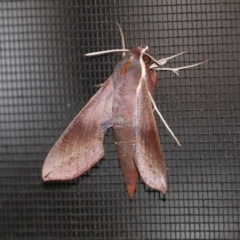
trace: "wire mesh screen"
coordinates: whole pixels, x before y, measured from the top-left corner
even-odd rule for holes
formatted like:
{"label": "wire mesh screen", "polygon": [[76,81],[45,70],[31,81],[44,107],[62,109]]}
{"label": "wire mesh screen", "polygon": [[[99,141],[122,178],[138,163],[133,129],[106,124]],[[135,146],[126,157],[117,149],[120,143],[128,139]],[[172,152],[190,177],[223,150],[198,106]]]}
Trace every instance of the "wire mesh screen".
{"label": "wire mesh screen", "polygon": [[[240,127],[240,85],[239,81],[240,53],[240,1],[207,1],[203,0],[165,1],[148,0],[150,1],[71,0],[65,1],[0,1],[0,203],[0,239],[147,239],[240,239],[240,165],[239,161]],[[67,126],[98,89],[96,85],[104,82],[112,73],[115,66],[121,58],[121,54],[112,54],[88,58],[84,57],[85,53],[110,49],[121,48],[121,38],[115,22],[119,22],[124,32],[127,48],[134,46],[148,45],[152,56],[158,59],[184,51],[191,52],[170,61],[166,67],[186,66],[209,58],[209,63],[194,68],[181,71],[179,77],[171,72],[159,72],[157,86],[154,93],[154,98],[158,107],[168,124],[183,145],[179,148],[156,115],[156,120],[168,171],[169,189],[165,195],[149,188],[140,179],[133,199],[129,200],[116,152],[112,130],[106,132],[104,144],[105,154],[101,161],[80,177],[70,181],[43,183],[41,176],[42,165],[50,149]]]}

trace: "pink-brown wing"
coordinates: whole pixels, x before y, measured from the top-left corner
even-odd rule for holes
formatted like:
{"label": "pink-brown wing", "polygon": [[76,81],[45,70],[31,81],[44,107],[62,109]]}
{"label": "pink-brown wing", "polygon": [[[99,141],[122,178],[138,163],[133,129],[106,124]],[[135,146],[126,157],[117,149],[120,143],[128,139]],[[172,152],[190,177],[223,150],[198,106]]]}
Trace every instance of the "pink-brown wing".
{"label": "pink-brown wing", "polygon": [[135,112],[136,130],[136,151],[134,159],[136,165],[141,177],[145,183],[145,184],[154,189],[165,193],[167,189],[167,172],[163,156],[159,137],[154,117],[150,98],[146,83],[144,79],[141,79],[137,89],[137,100]]}
{"label": "pink-brown wing", "polygon": [[112,96],[113,88],[112,77],[110,77],[75,118],[66,129],[52,148],[47,157],[44,163],[42,171],[42,177],[44,181],[59,180],[69,180],[79,176],[88,170],[102,158],[104,154],[103,141],[106,130],[112,125]]}

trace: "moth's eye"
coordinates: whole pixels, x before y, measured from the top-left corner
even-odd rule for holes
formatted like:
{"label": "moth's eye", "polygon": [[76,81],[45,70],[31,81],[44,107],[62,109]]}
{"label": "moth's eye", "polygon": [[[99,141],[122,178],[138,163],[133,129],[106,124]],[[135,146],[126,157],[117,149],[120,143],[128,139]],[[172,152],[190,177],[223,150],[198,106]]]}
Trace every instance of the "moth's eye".
{"label": "moth's eye", "polygon": [[147,55],[143,55],[143,59],[144,63],[149,64],[151,60]]}

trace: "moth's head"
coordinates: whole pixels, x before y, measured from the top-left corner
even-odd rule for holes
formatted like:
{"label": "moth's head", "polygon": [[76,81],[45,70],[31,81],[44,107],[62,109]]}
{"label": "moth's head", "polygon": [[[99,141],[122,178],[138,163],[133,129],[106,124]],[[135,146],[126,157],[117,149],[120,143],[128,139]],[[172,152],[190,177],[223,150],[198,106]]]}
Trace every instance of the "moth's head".
{"label": "moth's head", "polygon": [[130,50],[128,51],[126,55],[122,60],[119,65],[120,75],[122,76],[130,73],[136,76],[138,72],[141,76],[141,79],[145,79],[148,89],[151,93],[152,93],[156,85],[156,81],[157,81],[156,77],[156,73],[155,71],[150,69],[151,57],[149,54],[149,47],[147,46],[142,46],[138,47],[134,47]]}
{"label": "moth's head", "polygon": [[139,60],[140,60],[140,58],[142,59],[145,64],[150,64],[151,60],[149,56],[145,54],[149,54],[149,47],[147,46],[139,46],[141,47],[136,47],[132,48],[128,53],[127,51],[127,55],[131,57],[131,58],[135,58]]}
{"label": "moth's head", "polygon": [[134,47],[129,50],[127,49],[116,49],[103,51],[90,53],[85,54],[85,56],[97,56],[107,54],[107,53],[120,52],[124,53],[124,58],[128,58],[131,60],[136,59],[134,60],[138,60],[142,59],[145,64],[148,65],[150,64],[152,58],[153,61],[153,59],[149,54],[149,47],[147,46],[141,46],[139,47]]}

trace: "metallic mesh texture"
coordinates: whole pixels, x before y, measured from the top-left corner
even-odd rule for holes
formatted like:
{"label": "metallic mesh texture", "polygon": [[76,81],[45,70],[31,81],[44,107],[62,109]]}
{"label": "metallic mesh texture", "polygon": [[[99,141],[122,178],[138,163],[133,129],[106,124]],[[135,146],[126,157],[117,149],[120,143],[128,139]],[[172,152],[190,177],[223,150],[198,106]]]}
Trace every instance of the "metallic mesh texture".
{"label": "metallic mesh texture", "polygon": [[[61,239],[65,240],[82,239],[87,240],[142,239],[146,240],[163,239],[240,239],[240,82],[239,77],[240,57],[240,1],[227,1],[185,0],[181,1],[133,0],[114,1],[108,0],[82,0],[26,1],[0,1],[0,239],[6,240],[19,239],[40,240]],[[158,72],[158,83],[154,97],[158,107],[183,146],[179,148],[156,115],[156,120],[168,169],[169,189],[165,196],[148,188],[140,180],[133,200],[129,200],[115,150],[114,140],[111,128],[107,133],[105,139],[105,156],[99,163],[82,176],[71,181],[61,182],[43,183],[41,177],[41,168],[48,151],[74,117],[97,90],[95,85],[104,82],[111,74],[116,64],[121,58],[121,53],[89,58],[83,57],[84,53],[109,49],[121,48],[120,35],[115,23],[120,22],[125,35],[127,47],[143,45],[148,45],[153,56],[158,59],[187,50],[191,52],[168,62],[168,67],[188,65],[209,58],[209,63],[192,69],[181,71],[179,76],[169,72]]]}

